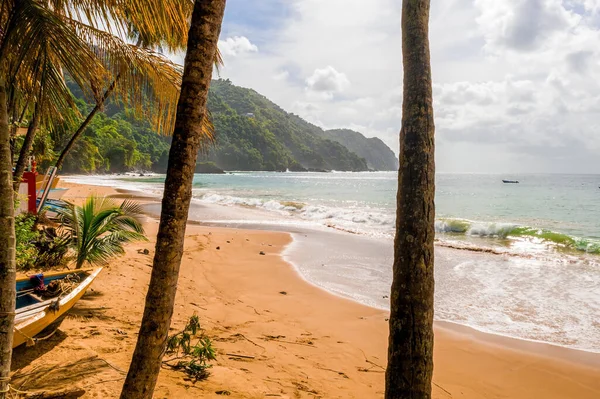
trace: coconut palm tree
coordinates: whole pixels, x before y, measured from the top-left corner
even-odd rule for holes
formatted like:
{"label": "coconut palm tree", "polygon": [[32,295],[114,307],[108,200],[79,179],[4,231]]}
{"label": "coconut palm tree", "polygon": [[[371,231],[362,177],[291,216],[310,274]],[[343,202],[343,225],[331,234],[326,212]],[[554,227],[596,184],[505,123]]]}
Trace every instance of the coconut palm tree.
{"label": "coconut palm tree", "polygon": [[[122,69],[128,58],[135,50],[125,51],[127,47],[115,47],[116,39],[132,32],[131,27],[135,27],[136,34],[155,42],[160,42],[167,47],[183,41],[187,34],[187,19],[192,6],[191,0],[5,0],[0,3],[0,192],[4,194],[0,199],[0,399],[4,398],[8,389],[14,320],[15,292],[15,258],[14,209],[12,192],[13,184],[10,126],[19,120],[18,116],[23,114],[18,107],[32,107],[33,100],[40,92],[46,99],[42,105],[53,105],[68,100],[56,92],[46,90],[40,91],[40,84],[43,74],[39,73],[40,60],[50,59],[61,72],[68,73],[79,86],[91,96],[99,92],[102,82],[111,81]],[[148,85],[144,84],[137,86],[125,84],[122,92],[127,98],[141,100],[146,94]],[[155,114],[158,121],[167,121],[174,116],[164,107],[159,106]],[[135,82],[138,76],[131,74],[123,78],[130,83]],[[150,97],[160,102],[162,97],[160,91]],[[149,68],[146,76],[156,75],[157,71]]]}
{"label": "coconut palm tree", "polygon": [[[96,114],[111,95],[116,96],[118,100],[132,107],[136,114],[151,121],[158,132],[171,131],[174,121],[175,108],[181,83],[181,68],[153,50],[125,43],[120,39],[104,32],[82,24],[75,24],[78,35],[91,43],[101,42],[102,54],[97,51],[97,43],[92,48],[96,56],[102,56],[101,62],[108,71],[106,78],[108,86],[99,94],[103,82],[91,82],[96,104],[64,147],[56,163],[57,168],[61,167],[67,154]],[[48,82],[55,87],[43,88],[47,83],[42,79],[40,83],[40,95],[35,97],[35,107],[30,125],[22,147],[15,171],[15,185],[20,181],[26,160],[32,144],[39,119],[37,115],[40,111],[46,111],[46,126],[51,130],[55,124],[64,124],[64,115],[72,114],[65,110],[47,109],[41,108],[40,102],[44,102],[45,98],[42,93],[56,94],[62,92],[63,86],[66,92],[63,96],[69,101],[63,105],[76,110],[72,100],[64,82],[64,76],[61,82],[52,81]],[[56,69],[51,65],[43,65],[42,77],[46,76],[45,69]],[[59,83],[62,87],[58,91],[55,86]],[[53,101],[54,108],[61,102]]]}
{"label": "coconut palm tree", "polygon": [[134,241],[145,240],[144,231],[140,219],[143,210],[137,203],[127,200],[118,206],[112,199],[90,196],[83,206],[70,205],[58,210],[61,225],[59,229],[59,234],[64,234],[68,244],[76,253],[76,269],[80,268],[87,262],[91,264],[105,264],[113,257],[124,253],[123,244]]}
{"label": "coconut palm tree", "polygon": [[146,299],[145,308],[136,346],[130,368],[121,393],[121,399],[150,399],[153,394],[161,364],[172,316],[185,235],[185,231],[192,191],[192,183],[198,150],[208,137],[202,127],[202,122],[206,112],[206,103],[225,6],[226,0],[196,0],[190,27],[181,89],[169,158],[163,198],[161,216],[150,283]]}
{"label": "coconut palm tree", "polygon": [[432,101],[432,87],[428,31],[430,0],[404,0],[402,8],[402,47],[404,72],[402,128],[400,134],[400,144],[397,204],[397,215],[392,287],[389,325],[390,329],[385,399],[423,399],[431,397],[431,384],[433,369],[434,240],[434,204],[435,182],[434,145],[434,123]]}

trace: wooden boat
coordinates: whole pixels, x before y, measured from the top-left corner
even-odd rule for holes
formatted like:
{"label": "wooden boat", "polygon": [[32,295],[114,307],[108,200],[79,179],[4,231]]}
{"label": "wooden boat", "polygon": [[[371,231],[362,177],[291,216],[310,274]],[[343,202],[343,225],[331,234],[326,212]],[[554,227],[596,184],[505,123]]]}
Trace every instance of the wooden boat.
{"label": "wooden boat", "polygon": [[519,182],[520,181],[512,180],[502,180],[503,183],[518,184]]}
{"label": "wooden boat", "polygon": [[[45,178],[47,181],[47,176],[45,175],[39,175],[39,173],[36,177],[36,191],[43,190],[45,182]],[[56,176],[52,181],[51,183],[51,187],[52,189],[56,188],[60,180],[60,177]]]}
{"label": "wooden boat", "polygon": [[[41,211],[45,212],[45,216],[50,219],[58,219],[58,214],[61,209],[66,207],[70,205],[62,200],[57,200],[47,199],[44,204],[43,210],[42,208]],[[37,202],[38,206],[40,201],[38,198]]]}
{"label": "wooden boat", "polygon": [[[103,268],[99,268],[93,271],[87,270],[68,271],[36,275],[18,279],[16,285],[17,294],[13,349],[23,344],[34,345],[36,341],[35,337],[50,326],[58,326],[68,312],[83,295]],[[47,297],[39,284],[41,280],[47,286],[46,291],[50,289],[50,283],[55,282],[53,286],[60,287],[56,297]]]}
{"label": "wooden boat", "polygon": [[[48,194],[47,199],[56,200],[60,200],[65,193],[70,189],[66,188],[51,188]],[[43,195],[44,191],[43,189],[39,190],[38,191],[38,198],[39,198]]]}

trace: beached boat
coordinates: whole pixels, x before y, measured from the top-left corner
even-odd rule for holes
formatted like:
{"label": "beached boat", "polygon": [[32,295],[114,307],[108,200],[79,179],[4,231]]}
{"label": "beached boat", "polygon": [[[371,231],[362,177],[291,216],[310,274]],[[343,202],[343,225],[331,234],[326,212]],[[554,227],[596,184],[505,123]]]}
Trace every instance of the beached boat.
{"label": "beached boat", "polygon": [[[47,199],[54,200],[60,200],[65,193],[70,189],[66,188],[53,188],[51,189],[50,189],[48,194]],[[43,188],[42,190],[38,190],[38,198],[39,198],[43,195],[44,191]]]}
{"label": "beached boat", "polygon": [[519,181],[513,180],[502,180],[503,183],[508,183],[515,184],[519,183]]}
{"label": "beached boat", "polygon": [[[43,190],[45,184],[48,179],[48,175],[37,175],[36,178],[36,190],[38,191]],[[51,188],[54,189],[56,188],[61,178],[57,176],[52,180],[51,184]]]}
{"label": "beached boat", "polygon": [[[62,200],[50,200],[50,199],[45,201],[43,209],[44,213],[45,211],[45,216],[50,219],[57,219],[59,211],[63,208],[66,208],[68,205],[68,203]],[[38,206],[40,201],[38,198],[37,202]]]}
{"label": "beached boat", "polygon": [[68,271],[44,274],[37,274],[33,276],[18,279],[16,285],[17,294],[16,303],[15,328],[13,343],[13,349],[25,343],[29,345],[35,344],[37,335],[51,327],[57,327],[64,318],[66,314],[85,293],[102,269],[98,267],[95,271],[87,270]]}

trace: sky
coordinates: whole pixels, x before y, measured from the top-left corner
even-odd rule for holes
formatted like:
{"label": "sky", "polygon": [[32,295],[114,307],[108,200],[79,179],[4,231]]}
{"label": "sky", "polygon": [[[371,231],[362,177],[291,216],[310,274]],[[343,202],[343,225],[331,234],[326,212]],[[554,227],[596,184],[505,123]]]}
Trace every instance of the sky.
{"label": "sky", "polygon": [[[430,33],[436,131],[436,163],[438,172],[481,173],[600,173],[600,0],[431,0]],[[325,129],[351,128],[369,137],[378,136],[397,153],[402,101],[401,0],[228,0],[219,46],[226,63],[220,74],[237,85],[254,89],[284,108]]]}

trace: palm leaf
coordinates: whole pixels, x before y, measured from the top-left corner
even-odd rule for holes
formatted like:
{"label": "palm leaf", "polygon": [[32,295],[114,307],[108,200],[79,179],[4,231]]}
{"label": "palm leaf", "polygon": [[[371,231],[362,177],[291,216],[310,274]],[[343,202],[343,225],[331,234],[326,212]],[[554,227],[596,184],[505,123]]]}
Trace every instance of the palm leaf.
{"label": "palm leaf", "polygon": [[148,47],[159,46],[173,52],[182,49],[186,45],[189,23],[194,2],[190,0],[163,0],[159,1],[151,0],[48,0],[48,7],[67,17],[88,23],[99,29],[105,30],[117,36],[139,39],[141,44]]}
{"label": "palm leaf", "polygon": [[59,210],[62,232],[68,236],[71,248],[76,251],[77,267],[81,267],[84,262],[104,264],[114,256],[124,253],[123,243],[139,240],[145,240],[144,230],[139,218],[141,214],[141,208],[136,204],[125,200],[121,205],[117,205],[113,200],[91,196],[81,207],[72,205]]}

